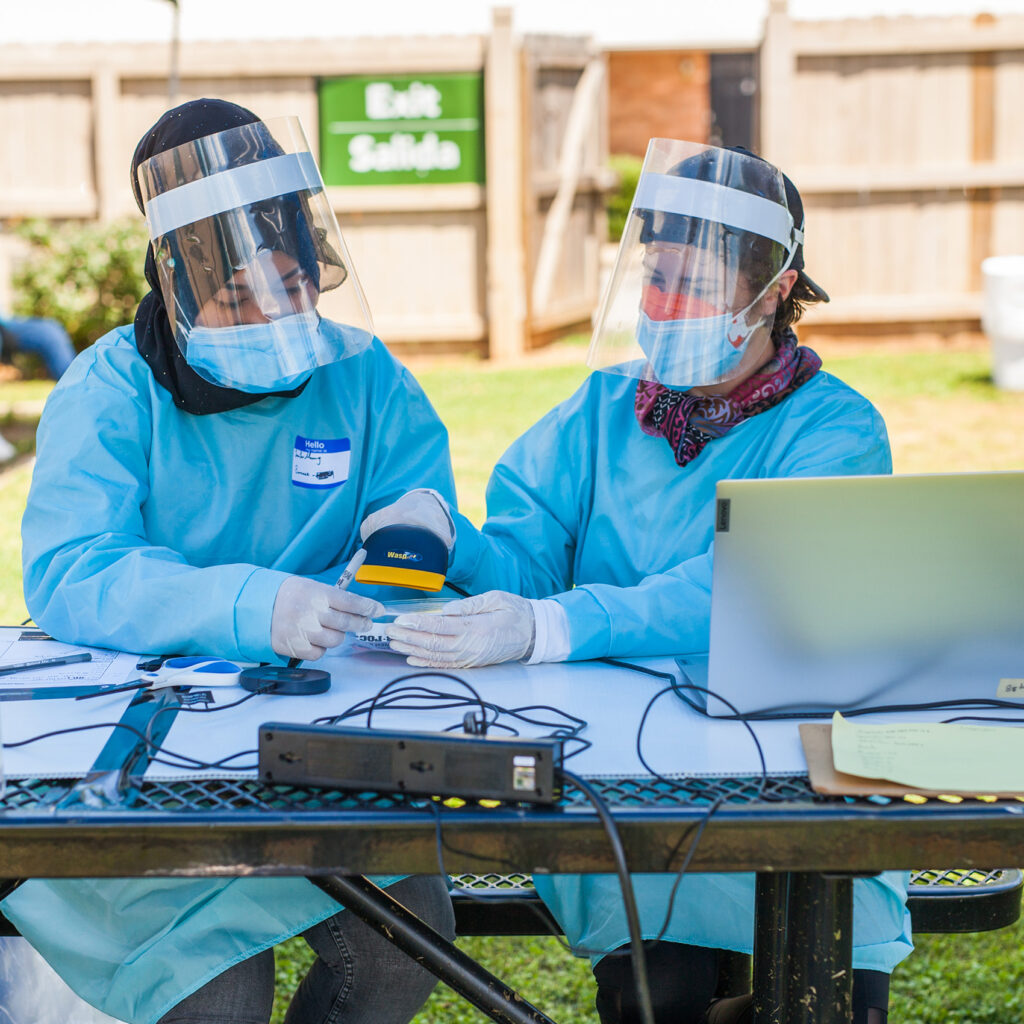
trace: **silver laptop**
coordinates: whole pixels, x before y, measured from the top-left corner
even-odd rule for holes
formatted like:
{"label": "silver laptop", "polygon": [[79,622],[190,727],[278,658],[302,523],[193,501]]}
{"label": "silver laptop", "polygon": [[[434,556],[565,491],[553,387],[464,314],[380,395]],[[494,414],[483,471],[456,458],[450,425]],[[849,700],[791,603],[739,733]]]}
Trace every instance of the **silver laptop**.
{"label": "silver laptop", "polygon": [[[860,707],[1009,696],[1024,700],[1024,472],[722,481],[717,490],[708,686],[743,714],[822,712]],[[709,695],[706,708],[714,716],[733,715],[729,706]]]}

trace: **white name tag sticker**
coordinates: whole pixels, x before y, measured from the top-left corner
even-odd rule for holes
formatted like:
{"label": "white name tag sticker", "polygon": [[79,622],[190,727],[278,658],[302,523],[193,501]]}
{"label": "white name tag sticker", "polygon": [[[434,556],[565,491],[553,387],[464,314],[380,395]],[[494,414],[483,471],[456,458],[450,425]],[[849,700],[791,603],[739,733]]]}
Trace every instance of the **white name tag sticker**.
{"label": "white name tag sticker", "polygon": [[292,471],[292,482],[295,486],[317,489],[325,489],[338,486],[348,480],[351,457],[351,443],[349,438],[333,439],[312,439],[297,435],[294,444]]}
{"label": "white name tag sticker", "polygon": [[1024,700],[1024,678],[1002,678],[999,683],[996,696],[999,698]]}

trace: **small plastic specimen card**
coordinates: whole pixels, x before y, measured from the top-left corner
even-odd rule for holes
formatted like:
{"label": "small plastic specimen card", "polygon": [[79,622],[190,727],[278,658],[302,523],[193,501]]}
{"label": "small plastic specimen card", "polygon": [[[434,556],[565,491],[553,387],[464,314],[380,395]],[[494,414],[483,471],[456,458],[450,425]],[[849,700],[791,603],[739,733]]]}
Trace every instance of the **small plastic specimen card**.
{"label": "small plastic specimen card", "polygon": [[837,771],[862,777],[891,780],[910,787],[947,792],[994,793],[1024,792],[1024,730],[1012,725],[989,726],[957,723],[913,723],[855,724],[836,712],[833,717],[831,735],[834,765]]}

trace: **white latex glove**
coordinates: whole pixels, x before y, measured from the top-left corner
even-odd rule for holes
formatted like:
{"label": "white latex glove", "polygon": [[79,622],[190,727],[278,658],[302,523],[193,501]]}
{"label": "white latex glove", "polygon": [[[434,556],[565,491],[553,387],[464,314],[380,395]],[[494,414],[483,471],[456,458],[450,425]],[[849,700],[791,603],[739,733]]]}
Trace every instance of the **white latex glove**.
{"label": "white latex glove", "polygon": [[370,534],[383,527],[399,525],[424,527],[434,533],[444,541],[450,553],[455,544],[455,527],[447,502],[436,490],[423,488],[410,491],[393,503],[368,515],[360,525],[360,538],[365,541]]}
{"label": "white latex glove", "polygon": [[498,591],[490,591],[480,595],[446,604],[439,614],[403,614],[384,627],[393,650],[406,655],[409,665],[436,668],[468,668],[522,659],[531,654],[535,636],[534,612],[530,601],[514,594]]}
{"label": "white latex glove", "polygon": [[381,603],[326,584],[299,576],[290,576],[281,585],[276,595],[271,624],[271,647],[280,656],[314,661],[344,640],[346,632],[366,632],[370,630],[372,618],[385,612]]}

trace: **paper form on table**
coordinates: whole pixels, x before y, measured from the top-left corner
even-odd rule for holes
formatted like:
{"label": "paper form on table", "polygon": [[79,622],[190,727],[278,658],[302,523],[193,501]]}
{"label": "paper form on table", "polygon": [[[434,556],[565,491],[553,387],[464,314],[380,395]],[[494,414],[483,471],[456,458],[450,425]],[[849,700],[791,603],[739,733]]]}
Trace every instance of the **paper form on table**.
{"label": "paper form on table", "polygon": [[987,726],[953,723],[924,723],[854,724],[837,712],[833,715],[831,735],[834,765],[837,770],[852,775],[890,780],[909,786],[932,790],[978,793],[1024,791],[1024,731],[1013,726]]}

